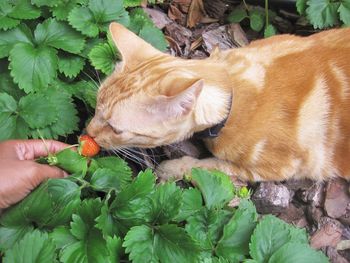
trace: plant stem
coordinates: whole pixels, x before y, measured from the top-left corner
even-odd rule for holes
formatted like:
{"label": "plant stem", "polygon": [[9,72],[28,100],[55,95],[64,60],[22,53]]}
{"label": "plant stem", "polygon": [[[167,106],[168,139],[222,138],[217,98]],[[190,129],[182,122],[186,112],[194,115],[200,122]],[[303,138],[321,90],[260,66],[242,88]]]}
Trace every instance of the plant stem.
{"label": "plant stem", "polygon": [[265,23],[265,27],[267,27],[269,23],[269,14],[268,10],[269,6],[268,0],[265,0],[265,20],[266,18]]}
{"label": "plant stem", "polygon": [[248,11],[248,5],[247,5],[245,0],[243,0],[243,3],[245,7],[246,11]]}

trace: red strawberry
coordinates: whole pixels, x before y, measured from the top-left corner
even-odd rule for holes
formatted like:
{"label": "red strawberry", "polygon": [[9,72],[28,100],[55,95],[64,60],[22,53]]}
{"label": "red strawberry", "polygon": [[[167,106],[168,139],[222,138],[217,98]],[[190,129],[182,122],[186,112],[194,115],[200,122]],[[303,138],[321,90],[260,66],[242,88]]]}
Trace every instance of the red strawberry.
{"label": "red strawberry", "polygon": [[78,150],[81,155],[88,157],[92,157],[99,153],[100,149],[100,147],[93,138],[87,135],[83,135],[79,137],[79,146]]}

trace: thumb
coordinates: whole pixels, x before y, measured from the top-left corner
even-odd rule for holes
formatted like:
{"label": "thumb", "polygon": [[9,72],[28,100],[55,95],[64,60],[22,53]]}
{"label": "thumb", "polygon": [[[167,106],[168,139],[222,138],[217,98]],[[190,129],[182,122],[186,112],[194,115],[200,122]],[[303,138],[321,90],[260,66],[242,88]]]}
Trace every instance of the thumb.
{"label": "thumb", "polygon": [[33,188],[37,186],[43,181],[46,179],[51,178],[62,178],[68,175],[62,170],[56,167],[43,164],[34,163],[34,173],[32,174],[31,183],[33,187]]}

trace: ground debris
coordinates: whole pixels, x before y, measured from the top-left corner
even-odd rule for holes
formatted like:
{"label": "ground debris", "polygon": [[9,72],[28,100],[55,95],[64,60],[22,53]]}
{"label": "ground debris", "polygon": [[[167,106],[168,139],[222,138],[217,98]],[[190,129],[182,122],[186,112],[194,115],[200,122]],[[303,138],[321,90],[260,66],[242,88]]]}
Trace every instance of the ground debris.
{"label": "ground debris", "polygon": [[328,217],[322,217],[320,220],[319,225],[319,229],[311,235],[310,240],[310,244],[313,248],[318,249],[322,248],[323,247],[329,247],[336,248],[338,243],[341,241],[342,234],[343,230],[343,226],[341,225],[339,221],[333,219]]}
{"label": "ground debris", "polygon": [[252,200],[255,204],[258,212],[264,214],[270,213],[274,214],[279,213],[285,210],[289,206],[290,200],[290,193],[287,187],[282,184],[278,184],[271,182],[262,182],[257,188],[252,197]]}
{"label": "ground debris", "polygon": [[348,207],[350,203],[350,199],[348,191],[348,184],[345,180],[340,178],[336,178],[336,179],[329,181],[327,184],[326,194],[324,206],[327,215],[333,218],[339,218],[343,216],[347,213]]}

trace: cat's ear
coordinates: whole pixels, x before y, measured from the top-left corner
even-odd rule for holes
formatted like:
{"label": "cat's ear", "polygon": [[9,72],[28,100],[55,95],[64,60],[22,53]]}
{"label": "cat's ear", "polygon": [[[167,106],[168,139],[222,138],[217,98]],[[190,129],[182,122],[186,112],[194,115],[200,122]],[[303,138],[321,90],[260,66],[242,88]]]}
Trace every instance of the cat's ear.
{"label": "cat's ear", "polygon": [[146,60],[153,57],[157,55],[164,54],[158,50],[129,30],[122,25],[114,22],[112,22],[109,27],[109,30],[111,34],[112,38],[122,57],[123,64],[131,66],[133,64],[137,65],[142,61]]}
{"label": "cat's ear", "polygon": [[164,96],[162,95],[158,97],[153,105],[156,109],[157,113],[161,115],[165,119],[166,119],[188,115],[194,108],[196,102],[203,88],[204,84],[204,80],[198,80],[189,87],[178,94],[173,96]]}

